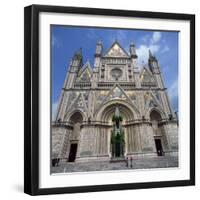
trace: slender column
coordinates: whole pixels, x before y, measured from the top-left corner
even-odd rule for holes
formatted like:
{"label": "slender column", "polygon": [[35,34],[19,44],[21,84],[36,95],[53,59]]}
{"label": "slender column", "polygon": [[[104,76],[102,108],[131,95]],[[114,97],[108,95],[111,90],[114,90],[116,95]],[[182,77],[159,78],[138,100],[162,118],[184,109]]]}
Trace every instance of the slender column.
{"label": "slender column", "polygon": [[136,150],[137,152],[141,152],[142,147],[141,143],[140,130],[139,126],[137,124],[135,128],[136,132],[135,130],[137,141],[137,145]]}
{"label": "slender column", "polygon": [[107,130],[107,153],[110,157],[111,155],[111,130],[109,127]]}
{"label": "slender column", "polygon": [[135,138],[135,133],[134,126],[131,126],[130,129],[131,129],[132,143],[132,152],[135,152],[135,141],[136,143]]}
{"label": "slender column", "polygon": [[130,145],[129,150],[130,148],[130,153],[132,153],[133,149],[133,140],[132,136],[131,127],[129,125],[129,138],[130,142],[129,143]]}

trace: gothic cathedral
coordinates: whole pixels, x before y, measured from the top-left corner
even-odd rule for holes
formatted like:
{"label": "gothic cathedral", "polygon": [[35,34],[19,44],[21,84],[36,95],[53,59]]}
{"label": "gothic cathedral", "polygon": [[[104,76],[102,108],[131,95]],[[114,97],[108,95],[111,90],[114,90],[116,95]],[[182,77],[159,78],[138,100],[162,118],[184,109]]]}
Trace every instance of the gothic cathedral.
{"label": "gothic cathedral", "polygon": [[128,53],[116,40],[110,48],[104,51],[102,42],[97,42],[93,67],[88,61],[83,65],[82,50],[76,52],[71,60],[61,93],[56,118],[52,125],[52,159],[57,158],[70,162],[86,162],[90,160],[103,160],[122,159],[131,156],[138,159],[147,157],[168,156],[178,156],[178,121],[176,116],[172,109],[163,80],[159,64],[157,59],[149,50],[148,64],[138,69],[136,49],[134,44],[130,44]]}

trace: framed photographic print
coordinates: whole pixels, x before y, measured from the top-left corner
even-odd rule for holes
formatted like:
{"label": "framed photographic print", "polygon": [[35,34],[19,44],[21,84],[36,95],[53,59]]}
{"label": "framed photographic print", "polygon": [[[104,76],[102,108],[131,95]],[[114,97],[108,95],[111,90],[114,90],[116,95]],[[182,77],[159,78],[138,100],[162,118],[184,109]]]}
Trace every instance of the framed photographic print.
{"label": "framed photographic print", "polygon": [[195,15],[183,14],[150,12],[71,7],[33,5],[25,8],[25,72],[24,165],[24,192],[33,195],[118,190],[163,187],[195,185],[195,180],[195,21]]}

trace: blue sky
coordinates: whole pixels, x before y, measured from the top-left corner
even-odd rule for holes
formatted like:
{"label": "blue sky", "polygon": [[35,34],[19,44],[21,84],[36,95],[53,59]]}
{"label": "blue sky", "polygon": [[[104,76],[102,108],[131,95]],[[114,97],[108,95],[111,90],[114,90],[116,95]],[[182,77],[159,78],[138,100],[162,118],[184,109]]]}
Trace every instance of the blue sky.
{"label": "blue sky", "polygon": [[149,48],[157,58],[159,62],[165,85],[168,89],[169,97],[174,111],[178,111],[178,32],[174,32],[158,31],[117,29],[99,28],[77,27],[61,26],[53,25],[51,28],[52,68],[52,106],[53,116],[55,112],[57,107],[57,106],[61,90],[70,61],[75,51],[82,47],[84,63],[85,63],[88,59],[93,66],[94,59],[94,55],[97,41],[101,40],[103,44],[104,51],[110,47],[116,39],[128,53],[130,43],[133,42],[136,46],[136,50],[138,57],[138,64],[140,68],[148,62],[148,54]]}

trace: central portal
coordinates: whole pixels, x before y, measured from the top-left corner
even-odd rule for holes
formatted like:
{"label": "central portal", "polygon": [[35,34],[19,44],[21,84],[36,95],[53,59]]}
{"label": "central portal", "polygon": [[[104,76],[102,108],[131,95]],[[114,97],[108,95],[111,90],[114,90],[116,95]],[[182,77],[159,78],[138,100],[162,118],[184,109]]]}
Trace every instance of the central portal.
{"label": "central portal", "polygon": [[124,136],[124,131],[121,124],[123,120],[123,118],[119,111],[119,109],[120,108],[116,107],[115,112],[112,118],[113,126],[113,128],[111,132],[111,138],[112,154],[112,158],[117,158],[124,157],[124,143],[125,145]]}
{"label": "central portal", "polygon": [[103,118],[103,123],[108,125],[105,129],[105,130],[107,137],[104,137],[105,139],[104,143],[106,148],[105,153],[110,156],[109,157],[111,161],[120,161],[125,160],[126,154],[127,156],[130,151],[131,153],[132,148],[131,144],[132,140],[130,141],[131,130],[129,125],[134,119],[134,110],[132,105],[132,107],[125,101],[121,101],[121,99],[115,99],[107,102],[99,111],[96,118],[98,120],[102,120]]}

